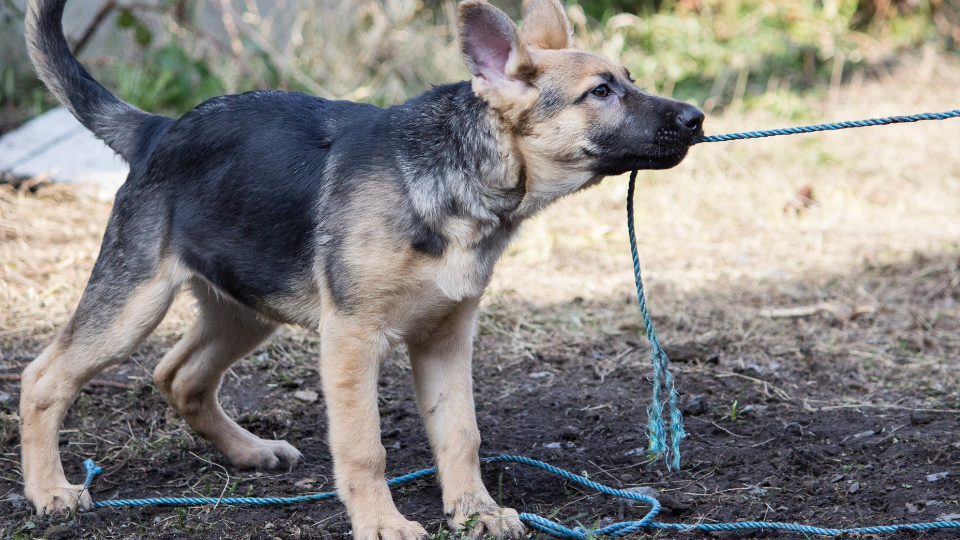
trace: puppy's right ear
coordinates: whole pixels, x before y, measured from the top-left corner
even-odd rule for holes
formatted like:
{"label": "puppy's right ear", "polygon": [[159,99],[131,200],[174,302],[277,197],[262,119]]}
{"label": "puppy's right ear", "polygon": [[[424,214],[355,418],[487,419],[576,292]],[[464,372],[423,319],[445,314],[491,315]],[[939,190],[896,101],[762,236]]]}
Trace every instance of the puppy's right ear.
{"label": "puppy's right ear", "polygon": [[459,4],[458,13],[461,48],[468,67],[473,77],[473,86],[478,95],[497,109],[507,106],[508,102],[529,101],[531,91],[535,100],[537,92],[529,83],[537,73],[515,24],[507,15],[487,2],[479,0],[467,0]]}

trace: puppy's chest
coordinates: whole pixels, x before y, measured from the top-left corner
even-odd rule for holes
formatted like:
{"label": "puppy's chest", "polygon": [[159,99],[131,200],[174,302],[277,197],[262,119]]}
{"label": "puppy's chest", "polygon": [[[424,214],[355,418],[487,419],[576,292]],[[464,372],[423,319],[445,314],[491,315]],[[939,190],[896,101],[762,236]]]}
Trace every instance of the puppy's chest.
{"label": "puppy's chest", "polygon": [[425,262],[424,269],[424,276],[428,282],[432,284],[435,290],[436,301],[450,300],[454,302],[458,302],[466,298],[478,296],[482,293],[489,281],[493,264],[488,264],[481,250],[474,246],[451,243],[440,257]]}
{"label": "puppy's chest", "polygon": [[491,278],[495,263],[509,240],[510,231],[492,230],[479,230],[462,223],[445,225],[447,242],[441,255],[418,257],[417,286],[408,288],[404,303],[416,311],[418,307],[428,316],[432,314],[442,314],[448,309],[465,299],[478,297],[483,293]]}

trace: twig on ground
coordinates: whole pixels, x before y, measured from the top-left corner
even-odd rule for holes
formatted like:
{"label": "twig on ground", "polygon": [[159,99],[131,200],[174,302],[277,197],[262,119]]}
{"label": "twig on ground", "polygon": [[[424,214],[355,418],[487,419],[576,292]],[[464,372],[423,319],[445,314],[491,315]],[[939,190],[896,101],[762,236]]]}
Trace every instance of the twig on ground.
{"label": "twig on ground", "polygon": [[831,302],[823,302],[813,305],[784,308],[765,309],[760,311],[761,316],[772,318],[794,318],[805,317],[817,314],[823,312],[829,313],[838,319],[849,321],[865,315],[874,313],[876,310],[876,306],[870,305],[862,305],[851,308],[846,306]]}

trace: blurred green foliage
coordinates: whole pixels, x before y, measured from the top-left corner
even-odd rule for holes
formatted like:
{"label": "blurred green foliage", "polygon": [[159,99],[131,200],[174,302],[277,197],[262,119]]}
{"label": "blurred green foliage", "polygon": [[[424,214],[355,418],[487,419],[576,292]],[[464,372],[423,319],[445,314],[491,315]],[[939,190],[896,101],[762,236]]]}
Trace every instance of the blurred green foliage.
{"label": "blurred green foliage", "polygon": [[130,9],[122,9],[116,19],[116,26],[123,31],[132,32],[133,40],[142,50],[136,62],[125,63],[116,70],[117,93],[127,101],[144,110],[174,114],[181,114],[206,99],[223,94],[226,88],[220,79],[212,72],[204,58],[192,58],[177,40],[171,40],[158,47],[151,47],[153,40],[153,31]]}
{"label": "blurred green foliage", "polygon": [[570,10],[575,21],[582,12],[578,33],[589,45],[621,59],[641,85],[650,90],[711,107],[753,100],[782,89],[792,92],[826,88],[839,83],[856,72],[882,68],[900,52],[928,44],[954,53],[960,28],[957,23],[960,6],[958,0],[674,0],[582,0]]}
{"label": "blurred green foliage", "polygon": [[[239,0],[215,2],[200,0],[148,0],[136,3],[119,2],[94,33],[111,38],[101,57],[83,59],[93,75],[123,98],[146,110],[177,115],[214,95],[263,88],[282,88],[385,105],[396,103],[434,84],[466,77],[455,36],[455,0],[283,0]],[[822,92],[854,76],[868,76],[895,61],[899,53],[927,47],[954,54],[960,38],[960,0],[579,0],[565,5],[583,47],[620,59],[641,86],[650,91],[692,101],[711,110],[731,106],[770,106],[789,116],[804,113],[790,98],[800,92]],[[32,75],[22,43],[22,7],[26,0],[0,0],[0,107],[13,122],[52,104]],[[521,13],[521,0],[494,1],[514,17]]]}

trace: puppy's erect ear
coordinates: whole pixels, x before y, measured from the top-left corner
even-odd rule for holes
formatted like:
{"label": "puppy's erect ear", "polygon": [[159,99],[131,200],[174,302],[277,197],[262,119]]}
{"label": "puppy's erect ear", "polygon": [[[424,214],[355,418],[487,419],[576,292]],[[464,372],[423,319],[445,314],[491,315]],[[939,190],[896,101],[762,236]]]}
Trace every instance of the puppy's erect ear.
{"label": "puppy's erect ear", "polygon": [[466,60],[468,68],[476,81],[482,79],[483,85],[499,88],[522,85],[531,78],[533,69],[527,50],[520,38],[517,27],[506,14],[486,2],[478,0],[466,0],[459,5],[459,27],[462,51]]}
{"label": "puppy's erect ear", "polygon": [[522,32],[522,39],[529,46],[540,49],[564,49],[573,47],[574,42],[572,29],[560,0],[530,0],[524,17]]}

